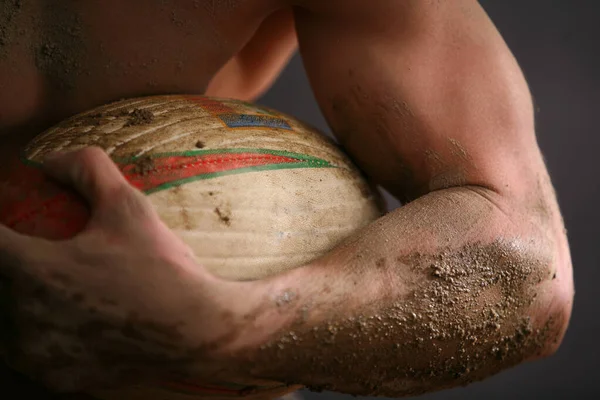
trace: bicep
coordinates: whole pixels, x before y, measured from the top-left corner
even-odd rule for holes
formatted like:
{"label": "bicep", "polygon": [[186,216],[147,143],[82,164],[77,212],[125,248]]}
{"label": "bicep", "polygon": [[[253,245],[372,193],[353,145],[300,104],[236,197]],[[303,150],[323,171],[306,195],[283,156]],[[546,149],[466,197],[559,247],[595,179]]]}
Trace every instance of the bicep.
{"label": "bicep", "polygon": [[336,10],[334,2],[326,2],[330,6],[300,7],[296,9],[296,23],[301,51],[307,72],[320,106],[332,129],[344,147],[370,177],[399,197],[409,200],[431,191],[459,185],[481,185],[497,191],[525,189],[528,169],[534,177],[536,170],[543,167],[535,139],[530,95],[522,74],[510,51],[481,7],[473,0],[447,2],[374,0],[369,2],[351,0]]}

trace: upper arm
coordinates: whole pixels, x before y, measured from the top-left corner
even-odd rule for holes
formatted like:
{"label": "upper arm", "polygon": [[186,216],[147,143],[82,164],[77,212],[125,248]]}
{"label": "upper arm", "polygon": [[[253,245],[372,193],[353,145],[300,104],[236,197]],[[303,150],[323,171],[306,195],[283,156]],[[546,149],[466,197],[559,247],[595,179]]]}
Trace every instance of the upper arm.
{"label": "upper arm", "polygon": [[297,46],[293,14],[289,7],[277,10],[266,16],[250,39],[239,52],[232,57],[212,78],[205,93],[210,96],[235,98],[252,101],[264,93],[270,87],[296,50]]}
{"label": "upper arm", "polygon": [[544,166],[535,139],[531,98],[523,76],[514,58],[487,15],[475,0],[438,1],[434,0],[334,0],[326,2],[318,0],[297,0],[296,23],[301,52],[313,88],[322,110],[335,134],[345,148],[370,177],[403,199],[412,199],[433,190],[460,185],[481,185],[498,192],[525,193]]}
{"label": "upper arm", "polygon": [[[551,258],[558,277],[540,297],[551,307],[537,314],[557,312],[562,316],[564,334],[572,305],[573,283],[569,248],[555,195],[536,141],[531,95],[519,66],[495,27],[476,0],[297,0],[296,23],[300,49],[311,84],[324,114],[340,142],[369,177],[403,200],[411,200],[436,190],[456,186],[480,186],[512,222],[513,232],[502,232],[508,236],[515,235],[537,239]],[[496,236],[502,235],[496,226],[489,226]]]}

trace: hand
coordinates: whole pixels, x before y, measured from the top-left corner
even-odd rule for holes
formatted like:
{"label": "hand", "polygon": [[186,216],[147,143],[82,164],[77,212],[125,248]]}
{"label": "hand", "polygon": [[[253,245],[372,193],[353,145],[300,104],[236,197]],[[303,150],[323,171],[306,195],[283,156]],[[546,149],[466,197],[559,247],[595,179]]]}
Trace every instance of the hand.
{"label": "hand", "polygon": [[53,241],[21,235],[0,225],[0,294],[2,298],[0,313],[0,333],[7,363],[15,369],[57,391],[70,392],[117,386],[146,379],[164,378],[170,374],[186,374],[193,370],[196,377],[211,376],[224,368],[217,355],[222,338],[232,338],[235,327],[232,301],[240,291],[236,282],[225,282],[211,275],[194,261],[192,250],[164,225],[145,196],[130,185],[107,155],[99,149],[90,148],[48,159],[44,164],[46,172],[64,184],[74,187],[88,202],[91,210],[90,219],[84,230],[71,240]]}

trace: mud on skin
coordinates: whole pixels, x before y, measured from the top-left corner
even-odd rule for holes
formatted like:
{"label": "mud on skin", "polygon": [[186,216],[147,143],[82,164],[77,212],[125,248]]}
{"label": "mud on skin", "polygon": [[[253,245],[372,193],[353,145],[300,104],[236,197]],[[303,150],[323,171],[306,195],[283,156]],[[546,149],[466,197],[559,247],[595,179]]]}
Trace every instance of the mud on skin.
{"label": "mud on skin", "polygon": [[[534,328],[531,320],[522,317],[537,297],[532,287],[540,282],[552,279],[553,273],[545,261],[516,256],[511,243],[496,242],[489,245],[472,244],[457,250],[447,250],[437,254],[414,254],[408,257],[386,260],[389,265],[406,264],[420,275],[420,280],[406,297],[376,314],[372,310],[382,308],[374,306],[351,316],[332,315],[324,325],[307,328],[305,312],[311,312],[304,307],[291,331],[264,346],[257,355],[248,357],[248,368],[268,360],[291,360],[286,364],[275,362],[277,366],[286,365],[295,370],[312,371],[312,381],[333,376],[341,378],[346,382],[356,382],[355,395],[396,395],[400,392],[410,395],[421,394],[437,380],[440,387],[468,383],[481,379],[499,370],[519,363],[535,354],[540,353],[549,341],[559,340],[561,321],[550,318],[543,328]],[[287,376],[295,376],[293,371],[278,370],[269,372],[268,378],[282,380]],[[343,345],[353,348],[354,352],[334,357],[336,345]],[[308,388],[317,391],[337,389],[324,383]],[[371,377],[374,366],[384,372],[376,378]],[[392,359],[388,356],[391,352],[399,356]],[[383,262],[378,259],[379,268],[383,268]]]}
{"label": "mud on skin", "polygon": [[42,15],[34,20],[34,29],[41,34],[34,49],[36,65],[47,78],[50,91],[68,90],[74,87],[77,77],[84,72],[86,53],[86,47],[84,37],[84,29],[80,16],[74,11],[68,2],[44,2]]}
{"label": "mud on skin", "polygon": [[0,59],[6,56],[5,48],[13,43],[17,34],[17,18],[22,8],[21,0],[3,0],[0,5]]}
{"label": "mud on skin", "polygon": [[[33,370],[21,371],[36,381],[43,381],[48,371],[69,371],[69,380],[74,376],[80,382],[90,382],[95,387],[100,387],[134,383],[143,381],[161,379],[170,374],[182,375],[190,371],[190,366],[202,361],[210,360],[209,354],[214,347],[218,347],[221,339],[199,346],[186,346],[183,333],[186,329],[186,322],[181,320],[148,317],[140,315],[134,310],[124,309],[123,304],[111,296],[94,298],[81,291],[72,289],[77,278],[61,272],[49,274],[45,282],[22,281],[18,288],[24,301],[7,305],[13,312],[3,328],[9,346],[10,366],[27,348],[27,357]],[[231,324],[232,316],[224,312],[220,319],[223,324]],[[199,363],[213,369],[211,361]],[[46,310],[65,310],[60,315]],[[108,371],[115,376],[107,376]],[[97,382],[98,377],[104,382]],[[224,341],[231,340],[225,336]],[[16,321],[13,316],[20,317]]]}

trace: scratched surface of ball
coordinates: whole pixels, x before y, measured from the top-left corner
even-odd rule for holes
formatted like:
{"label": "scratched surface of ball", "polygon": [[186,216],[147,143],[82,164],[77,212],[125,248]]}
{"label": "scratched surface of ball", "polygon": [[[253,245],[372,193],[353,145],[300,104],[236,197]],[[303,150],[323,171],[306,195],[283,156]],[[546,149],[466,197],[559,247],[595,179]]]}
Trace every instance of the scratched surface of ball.
{"label": "scratched surface of ball", "polygon": [[[257,279],[304,264],[320,256],[381,215],[382,208],[379,199],[352,163],[336,145],[313,129],[295,119],[272,110],[243,102],[195,96],[159,96],[121,101],[83,113],[65,121],[36,137],[24,150],[25,164],[35,167],[47,152],[78,149],[90,145],[100,146],[108,152],[132,185],[145,192],[165,223],[194,249],[198,262],[217,275],[230,279],[244,280]],[[276,382],[210,383],[178,382],[103,394],[103,398],[116,400],[155,399],[177,400],[204,397],[218,398],[279,396],[293,389]],[[73,207],[54,192],[50,198],[37,194],[42,199],[3,218],[11,218],[13,229],[51,235],[65,228],[64,236],[72,235],[83,226]],[[37,211],[39,204],[43,204],[45,212]],[[71,213],[75,220],[65,224]]]}

